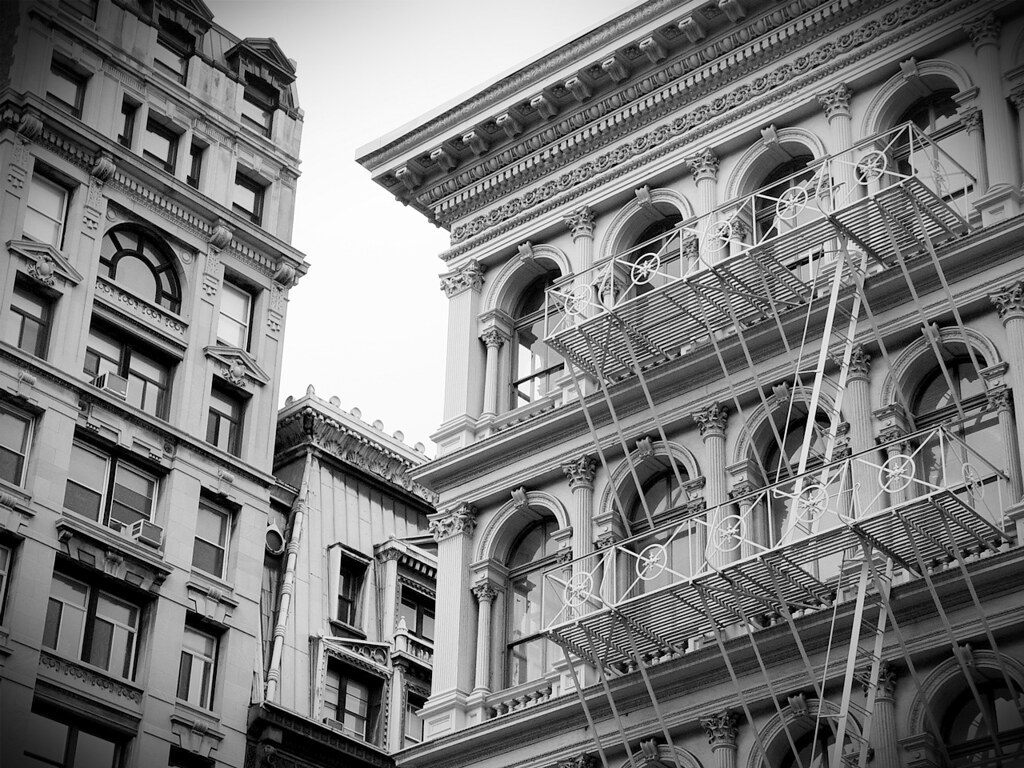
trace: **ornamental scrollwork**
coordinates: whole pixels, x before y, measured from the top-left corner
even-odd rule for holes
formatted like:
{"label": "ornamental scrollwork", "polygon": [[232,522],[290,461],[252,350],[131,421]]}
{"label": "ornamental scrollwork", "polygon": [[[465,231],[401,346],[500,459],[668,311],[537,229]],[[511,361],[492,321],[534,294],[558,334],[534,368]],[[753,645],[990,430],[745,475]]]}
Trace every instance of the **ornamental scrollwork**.
{"label": "ornamental scrollwork", "polygon": [[476,508],[467,503],[462,503],[454,508],[431,519],[429,523],[429,531],[437,542],[460,534],[471,535],[476,526]]}
{"label": "ornamental scrollwork", "polygon": [[713,403],[704,409],[691,415],[698,425],[701,437],[712,435],[723,435],[728,417],[728,409],[722,403]]}
{"label": "ornamental scrollwork", "polygon": [[999,316],[1004,322],[1011,317],[1019,317],[1024,315],[1024,280],[1018,280],[1005,288],[989,295],[989,299],[995,304]]}
{"label": "ornamental scrollwork", "polygon": [[570,491],[579,488],[592,488],[596,469],[596,462],[592,456],[583,455],[562,465],[562,469],[569,482]]}
{"label": "ornamental scrollwork", "polygon": [[724,746],[736,747],[738,731],[738,718],[731,710],[727,709],[708,718],[701,719],[700,724],[706,731],[711,747]]}
{"label": "ornamental scrollwork", "polygon": [[440,276],[442,289],[449,299],[469,289],[480,290],[483,283],[483,272],[478,261],[470,260],[464,267]]}

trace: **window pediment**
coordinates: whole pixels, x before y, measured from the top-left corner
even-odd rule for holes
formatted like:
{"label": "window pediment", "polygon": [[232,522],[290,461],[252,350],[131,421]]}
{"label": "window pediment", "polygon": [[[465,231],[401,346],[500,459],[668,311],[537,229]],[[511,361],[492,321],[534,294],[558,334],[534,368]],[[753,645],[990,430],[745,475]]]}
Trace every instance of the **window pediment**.
{"label": "window pediment", "polygon": [[78,285],[84,278],[58,250],[51,245],[28,240],[12,240],[7,242],[8,251],[24,260],[28,265],[26,273],[37,282],[47,287],[62,290],[67,287]]}
{"label": "window pediment", "polygon": [[283,88],[291,84],[295,79],[295,69],[275,40],[271,38],[246,38],[226,52],[225,57],[235,68],[240,77],[244,77],[244,73],[248,72],[278,88]]}
{"label": "window pediment", "polygon": [[77,516],[65,515],[56,523],[57,534],[65,556],[78,563],[143,591],[156,593],[172,569],[157,555],[106,527]]}
{"label": "window pediment", "polygon": [[389,676],[390,655],[391,647],[386,643],[378,643],[366,641],[327,637],[323,639],[324,650],[329,657],[333,657],[345,663],[371,673],[378,676],[385,677]]}
{"label": "window pediment", "polygon": [[206,347],[204,351],[207,357],[221,364],[222,368],[217,372],[225,381],[241,389],[247,389],[251,382],[261,386],[269,383],[270,377],[257,363],[255,359],[246,351],[228,345],[212,345]]}
{"label": "window pediment", "polygon": [[154,17],[166,19],[171,25],[179,28],[184,32],[197,39],[201,37],[209,30],[214,17],[212,13],[203,0],[157,0]]}

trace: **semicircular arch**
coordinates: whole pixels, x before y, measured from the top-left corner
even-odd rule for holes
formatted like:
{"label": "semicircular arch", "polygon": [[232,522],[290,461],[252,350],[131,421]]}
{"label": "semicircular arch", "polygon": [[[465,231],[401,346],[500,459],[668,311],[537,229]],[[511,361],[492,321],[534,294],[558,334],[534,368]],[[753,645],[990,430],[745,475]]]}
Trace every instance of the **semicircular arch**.
{"label": "semicircular arch", "polygon": [[960,93],[965,93],[975,88],[974,84],[966,70],[958,64],[942,59],[930,59],[920,62],[909,61],[900,63],[901,71],[891,77],[875,92],[864,113],[861,136],[871,136],[891,128],[906,109],[915,101],[933,91],[951,88]]}
{"label": "semicircular arch", "polygon": [[[656,216],[647,209],[648,203],[643,203],[635,196],[612,217],[599,249],[598,261],[608,258],[628,249],[645,229],[656,222]],[[671,189],[659,188],[649,190],[650,202],[659,212],[669,215],[676,213],[684,222],[694,216],[693,208],[689,201],[681,194]]]}
{"label": "semicircular arch", "polygon": [[499,310],[511,316],[522,293],[533,281],[554,268],[562,277],[572,272],[571,264],[567,256],[560,248],[546,244],[538,245],[530,245],[531,256],[524,256],[521,251],[505,262],[491,279],[484,293],[481,305],[484,312]]}
{"label": "semicircular arch", "polygon": [[[630,467],[641,467],[647,459],[641,455],[641,448],[635,448],[628,456],[620,461],[611,471],[600,494],[599,514],[618,514],[616,507],[616,494],[621,502],[637,494]],[[700,477],[700,469],[696,458],[692,452],[677,443],[671,442],[667,445],[660,441],[652,441],[652,458],[659,458],[677,462],[683,474],[692,479]]]}
{"label": "semicircular arch", "polygon": [[514,498],[502,505],[485,527],[479,538],[475,555],[475,562],[487,560],[505,562],[513,544],[520,533],[530,524],[538,521],[545,515],[553,517],[560,529],[569,527],[570,522],[568,513],[563,503],[550,493],[539,491],[527,491],[525,509],[520,506]]}
{"label": "semicircular arch", "polygon": [[725,186],[726,199],[730,200],[754,191],[771,171],[789,159],[801,154],[811,154],[815,159],[824,157],[827,153],[824,143],[817,135],[807,129],[796,127],[788,127],[775,130],[777,142],[758,141],[742,153]]}

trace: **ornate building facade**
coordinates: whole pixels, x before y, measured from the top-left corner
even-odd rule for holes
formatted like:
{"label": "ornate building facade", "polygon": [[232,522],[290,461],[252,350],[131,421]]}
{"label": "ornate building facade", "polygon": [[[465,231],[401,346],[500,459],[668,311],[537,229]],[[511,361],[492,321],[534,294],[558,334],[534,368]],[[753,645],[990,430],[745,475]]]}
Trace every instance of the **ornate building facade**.
{"label": "ornate building facade", "polygon": [[676,768],[1015,765],[1024,760],[1021,521],[1024,372],[1022,168],[1024,91],[1024,16],[1015,2],[793,0],[649,0],[360,152],[359,161],[382,187],[452,234],[440,282],[450,302],[443,422],[435,436],[440,454],[412,475],[437,492],[437,639],[431,694],[422,712],[426,741],[397,755],[398,766],[672,766]]}
{"label": "ornate building facade", "polygon": [[436,545],[428,530],[434,496],[409,475],[426,460],[422,445],[406,446],[401,432],[385,435],[380,422],[364,423],[358,409],[342,410],[338,398],[320,399],[310,387],[303,398],[289,398],[279,415],[274,466],[279,482],[274,526],[283,533],[279,547],[267,552],[264,566],[262,695],[254,702],[250,715],[248,764],[295,768],[335,765],[392,768],[392,753],[423,742],[423,724],[419,714],[430,692],[435,632]]}
{"label": "ornate building facade", "polygon": [[4,181],[0,215],[0,666],[0,764],[12,766],[238,766],[244,762],[251,696],[262,687],[260,617],[264,552],[281,537],[272,524],[273,438],[288,291],[306,270],[304,256],[290,246],[302,113],[297,105],[294,65],[271,39],[239,39],[217,25],[203,0],[13,0],[0,4],[0,163]]}

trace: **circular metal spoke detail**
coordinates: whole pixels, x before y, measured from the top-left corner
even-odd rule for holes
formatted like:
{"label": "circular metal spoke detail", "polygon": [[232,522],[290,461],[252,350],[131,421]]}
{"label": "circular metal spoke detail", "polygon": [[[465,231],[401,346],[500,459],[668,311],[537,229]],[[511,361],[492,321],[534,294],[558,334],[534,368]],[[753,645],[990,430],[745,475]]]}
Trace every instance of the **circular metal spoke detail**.
{"label": "circular metal spoke detail", "polygon": [[567,583],[564,589],[564,597],[565,601],[570,607],[577,608],[581,607],[590,597],[593,593],[594,584],[593,579],[589,573],[577,573],[572,576]]}
{"label": "circular metal spoke detail", "polygon": [[716,552],[728,552],[735,551],[746,537],[745,523],[739,515],[729,515],[718,521],[712,532],[712,545]]}
{"label": "circular metal spoke detail", "polygon": [[564,306],[565,312],[569,315],[579,317],[585,315],[588,306],[590,302],[590,291],[588,287],[580,285],[573,288],[568,294],[564,296]]}
{"label": "circular metal spoke detail", "polygon": [[889,493],[901,491],[910,485],[913,479],[915,471],[913,459],[909,456],[902,454],[898,454],[886,460],[879,472],[879,481],[882,489]]}
{"label": "circular metal spoke detail", "polygon": [[806,209],[808,202],[808,194],[805,188],[801,187],[792,187],[784,191],[776,203],[776,212],[780,219],[788,222],[793,220],[798,216]]}
{"label": "circular metal spoke detail", "polygon": [[885,155],[881,151],[875,150],[868,153],[858,161],[856,167],[858,184],[865,185],[881,177],[887,168],[887,160]]}
{"label": "circular metal spoke detail", "polygon": [[795,501],[796,505],[795,513],[798,521],[804,524],[811,524],[822,515],[827,508],[830,495],[824,485],[816,483],[807,486],[801,490]]}
{"label": "circular metal spoke detail", "polygon": [[962,469],[963,478],[971,495],[979,500],[983,498],[984,494],[984,485],[980,473],[972,464],[965,462]]}
{"label": "circular metal spoke detail", "polygon": [[655,543],[648,546],[640,552],[635,566],[637,574],[641,580],[648,581],[658,577],[667,568],[667,551],[664,545]]}
{"label": "circular metal spoke detail", "polygon": [[641,285],[649,284],[657,273],[661,265],[661,259],[655,252],[642,254],[631,267],[631,278],[634,284]]}

